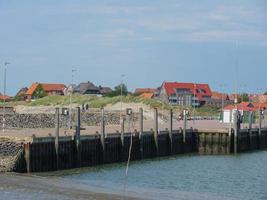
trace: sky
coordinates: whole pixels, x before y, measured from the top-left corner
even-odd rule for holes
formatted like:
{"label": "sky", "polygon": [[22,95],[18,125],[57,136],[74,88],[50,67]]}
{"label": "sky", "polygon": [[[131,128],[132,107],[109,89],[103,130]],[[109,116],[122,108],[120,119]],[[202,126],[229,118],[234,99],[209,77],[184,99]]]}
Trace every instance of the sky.
{"label": "sky", "polygon": [[34,82],[62,83],[70,84],[72,79],[72,69],[78,70],[73,73],[75,83],[90,81],[98,85],[114,87],[124,81],[130,90],[140,87],[158,87],[165,81],[208,83],[213,90],[219,90],[257,93],[267,91],[267,0],[148,0],[23,0],[0,0],[0,64],[1,68],[0,81],[0,90],[3,94],[3,68],[4,62],[10,62],[7,71],[7,93],[12,96],[21,88],[27,86]]}

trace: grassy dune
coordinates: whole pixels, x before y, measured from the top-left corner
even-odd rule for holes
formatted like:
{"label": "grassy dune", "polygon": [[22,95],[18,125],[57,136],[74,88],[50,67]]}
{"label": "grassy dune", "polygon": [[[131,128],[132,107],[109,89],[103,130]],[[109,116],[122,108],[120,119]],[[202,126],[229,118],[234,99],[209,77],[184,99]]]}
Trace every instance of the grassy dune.
{"label": "grassy dune", "polygon": [[[92,108],[99,108],[104,107],[108,105],[113,105],[121,101],[125,103],[142,103],[151,107],[151,109],[155,107],[164,110],[168,110],[172,109],[177,112],[181,112],[186,107],[178,106],[174,106],[166,104],[154,99],[145,99],[131,95],[120,97],[121,96],[113,97],[101,97],[75,94],[72,97],[71,103],[80,105],[83,104],[88,104]],[[69,105],[70,101],[70,96],[46,96],[46,97],[39,99],[30,102],[18,101],[9,102],[8,105],[11,106],[21,105],[30,106],[65,106]],[[203,107],[195,109],[195,115],[204,116],[218,116],[219,112],[217,108],[209,107],[205,106]],[[193,113],[193,108],[188,108],[190,113]]]}

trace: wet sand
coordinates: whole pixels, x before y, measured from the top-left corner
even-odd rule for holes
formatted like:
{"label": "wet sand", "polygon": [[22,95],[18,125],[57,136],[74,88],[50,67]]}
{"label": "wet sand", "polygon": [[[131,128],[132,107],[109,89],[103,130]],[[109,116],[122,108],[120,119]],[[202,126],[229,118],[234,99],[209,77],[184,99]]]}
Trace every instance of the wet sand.
{"label": "wet sand", "polygon": [[132,200],[140,200],[145,198],[141,198],[132,196],[122,196],[114,194],[108,194],[100,192],[100,190],[89,186],[71,182],[64,179],[53,177],[48,178],[31,175],[24,175],[12,173],[8,173],[4,174],[0,174],[0,199],[8,199],[12,200],[17,198],[30,200],[38,198],[38,199],[51,200],[57,199],[67,200],[71,199],[84,200],[125,200],[123,199]]}

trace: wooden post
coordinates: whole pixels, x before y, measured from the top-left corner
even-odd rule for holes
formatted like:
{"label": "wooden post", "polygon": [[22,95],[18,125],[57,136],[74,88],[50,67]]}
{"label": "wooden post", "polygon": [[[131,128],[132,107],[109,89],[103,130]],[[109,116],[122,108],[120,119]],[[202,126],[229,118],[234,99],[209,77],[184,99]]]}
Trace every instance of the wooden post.
{"label": "wooden post", "polygon": [[252,129],[253,117],[253,113],[251,110],[249,113],[249,129],[251,130]]}
{"label": "wooden post", "polygon": [[59,124],[60,120],[59,113],[59,108],[56,108],[55,119],[55,148],[56,154],[57,170],[59,167]]}
{"label": "wooden post", "polygon": [[170,146],[170,151],[172,155],[172,139],[173,125],[173,111],[171,108],[170,112],[169,127],[169,132]]}
{"label": "wooden post", "polygon": [[238,126],[238,111],[236,111],[238,110],[234,111],[234,121],[233,119],[234,126],[234,153],[237,154],[238,148],[238,140],[237,142],[238,138],[238,131],[239,133]]}
{"label": "wooden post", "polygon": [[32,172],[31,167],[31,147],[30,149],[31,144],[30,143],[26,143],[25,145],[24,143],[25,157],[26,163],[27,173],[31,173]]}
{"label": "wooden post", "polygon": [[124,140],[125,126],[125,119],[123,116],[121,119],[121,138],[122,148],[124,145]]}
{"label": "wooden post", "polygon": [[143,108],[140,108],[139,111],[139,116],[140,130],[139,134],[140,146],[141,159],[143,159],[143,142],[142,138],[143,132],[144,131],[143,128]]}
{"label": "wooden post", "polygon": [[157,108],[154,108],[154,140],[156,145],[157,151],[157,156],[159,152],[158,149],[158,112]]}
{"label": "wooden post", "polygon": [[106,137],[105,132],[105,124],[104,113],[104,109],[102,106],[101,111],[101,140],[103,151],[104,153],[105,147],[105,135]]}
{"label": "wooden post", "polygon": [[143,132],[143,108],[140,108],[139,111],[139,117],[140,129],[139,138],[141,139]]}
{"label": "wooden post", "polygon": [[81,148],[80,133],[81,128],[80,113],[80,107],[77,107],[76,120],[76,132],[75,136],[76,146],[77,158],[76,162],[76,166],[79,167],[81,166]]}
{"label": "wooden post", "polygon": [[261,136],[262,122],[262,110],[259,110],[259,139]]}
{"label": "wooden post", "polygon": [[183,140],[185,144],[186,142],[186,135],[187,121],[187,112],[185,109],[183,112],[183,123],[184,121],[183,126]]}

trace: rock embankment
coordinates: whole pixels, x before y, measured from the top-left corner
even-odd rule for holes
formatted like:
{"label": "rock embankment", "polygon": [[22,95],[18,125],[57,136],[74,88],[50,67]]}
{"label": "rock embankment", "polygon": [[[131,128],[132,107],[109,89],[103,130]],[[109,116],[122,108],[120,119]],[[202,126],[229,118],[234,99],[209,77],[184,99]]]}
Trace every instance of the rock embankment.
{"label": "rock embankment", "polygon": [[[35,114],[20,114],[17,113],[13,114],[9,114],[5,115],[5,123],[7,128],[54,128],[55,126],[55,114],[47,114],[43,113]],[[101,113],[99,112],[82,112],[81,115],[81,122],[83,126],[96,126],[100,125],[101,121]],[[105,115],[105,121],[106,125],[116,125],[120,124],[120,113],[116,112],[106,112]],[[70,117],[69,116],[61,115],[60,118],[60,127],[68,127],[70,121]],[[74,113],[71,118],[72,125],[73,123],[74,125],[76,117]],[[0,114],[0,124],[4,123],[3,122],[3,118]],[[136,121],[137,119],[136,114],[134,118]]]}
{"label": "rock embankment", "polygon": [[0,137],[0,172],[8,172],[15,171],[16,165],[18,160],[20,156],[23,152],[22,144],[19,142],[14,141],[7,139],[1,139]]}

